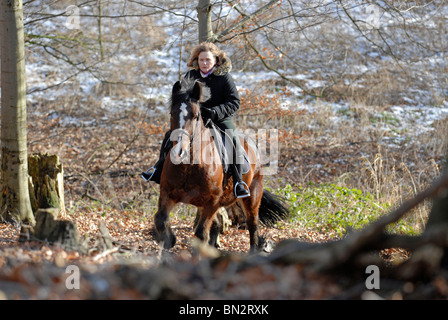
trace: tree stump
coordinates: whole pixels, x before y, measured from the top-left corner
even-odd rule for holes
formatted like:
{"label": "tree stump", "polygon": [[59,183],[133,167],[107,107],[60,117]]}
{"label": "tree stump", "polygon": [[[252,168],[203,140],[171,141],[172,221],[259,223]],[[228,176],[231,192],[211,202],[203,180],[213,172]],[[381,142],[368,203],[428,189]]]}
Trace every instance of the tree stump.
{"label": "tree stump", "polygon": [[59,214],[65,214],[63,182],[63,168],[57,155],[39,154],[28,156],[29,189],[31,206],[35,215],[36,223],[34,227],[23,225],[19,241],[45,241],[52,244],[57,243],[67,249],[81,251],[85,251],[85,245],[80,241],[80,237],[75,223],[70,221],[57,219]]}
{"label": "tree stump", "polygon": [[29,185],[30,191],[30,199],[33,212],[36,213],[39,208],[59,208],[62,214],[65,214],[65,212],[63,178],[63,167],[57,155],[39,154],[29,156],[28,161],[28,170],[30,177]]}
{"label": "tree stump", "polygon": [[52,244],[57,243],[66,249],[80,251],[84,251],[85,247],[81,240],[75,223],[65,220],[57,220],[60,210],[59,208],[48,208],[44,209],[38,209],[36,213],[36,224],[34,227],[30,226],[22,226],[21,235],[20,233],[19,241],[31,241],[35,240],[40,241],[46,241]]}

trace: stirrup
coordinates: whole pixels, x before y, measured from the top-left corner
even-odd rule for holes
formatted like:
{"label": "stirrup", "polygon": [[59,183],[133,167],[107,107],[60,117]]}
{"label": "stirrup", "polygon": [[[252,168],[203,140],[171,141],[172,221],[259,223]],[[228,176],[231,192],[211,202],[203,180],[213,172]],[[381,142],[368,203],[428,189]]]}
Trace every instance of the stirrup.
{"label": "stirrup", "polygon": [[[154,167],[152,167],[146,171],[141,173],[142,178],[146,181],[150,181],[150,180],[154,175],[157,169]],[[152,169],[152,173],[151,171]]]}
{"label": "stirrup", "polygon": [[[243,181],[239,181],[235,183],[234,189],[234,193],[237,198],[242,198],[249,197],[250,195],[250,190],[247,184]],[[247,194],[239,195],[236,194],[237,187],[240,183],[244,185],[247,192]]]}

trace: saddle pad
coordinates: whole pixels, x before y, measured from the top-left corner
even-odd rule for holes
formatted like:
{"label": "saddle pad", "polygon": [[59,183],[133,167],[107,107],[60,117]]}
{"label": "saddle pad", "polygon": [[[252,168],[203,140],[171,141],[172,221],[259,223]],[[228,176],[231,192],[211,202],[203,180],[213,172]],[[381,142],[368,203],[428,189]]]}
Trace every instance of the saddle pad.
{"label": "saddle pad", "polygon": [[[222,162],[224,173],[230,173],[232,167],[233,159],[232,154],[233,156],[233,142],[229,136],[224,133],[212,123],[210,130],[221,158],[221,162]],[[250,161],[246,151],[241,147],[240,151],[242,154],[244,159],[242,169],[242,174],[246,174],[250,168]]]}

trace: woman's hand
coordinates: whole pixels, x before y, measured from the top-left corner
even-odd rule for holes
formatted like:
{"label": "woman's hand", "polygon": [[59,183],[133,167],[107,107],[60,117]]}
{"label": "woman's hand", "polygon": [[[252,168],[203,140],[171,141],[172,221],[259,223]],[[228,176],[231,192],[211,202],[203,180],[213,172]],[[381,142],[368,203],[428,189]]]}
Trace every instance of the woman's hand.
{"label": "woman's hand", "polygon": [[204,121],[207,122],[208,118],[209,119],[212,121],[216,121],[217,119],[217,112],[212,108],[201,107],[201,114]]}

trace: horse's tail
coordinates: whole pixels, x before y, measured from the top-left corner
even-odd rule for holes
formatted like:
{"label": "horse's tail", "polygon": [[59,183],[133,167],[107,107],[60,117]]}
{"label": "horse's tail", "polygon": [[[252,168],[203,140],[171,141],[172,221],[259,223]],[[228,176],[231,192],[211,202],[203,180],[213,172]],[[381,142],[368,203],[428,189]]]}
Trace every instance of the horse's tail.
{"label": "horse's tail", "polygon": [[273,194],[266,190],[263,190],[263,194],[260,205],[259,210],[259,218],[260,222],[267,226],[272,226],[278,221],[286,219],[289,215],[289,211],[286,206],[284,200],[279,196]]}

